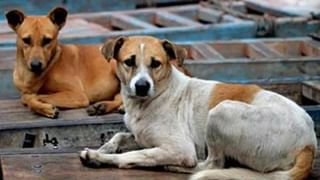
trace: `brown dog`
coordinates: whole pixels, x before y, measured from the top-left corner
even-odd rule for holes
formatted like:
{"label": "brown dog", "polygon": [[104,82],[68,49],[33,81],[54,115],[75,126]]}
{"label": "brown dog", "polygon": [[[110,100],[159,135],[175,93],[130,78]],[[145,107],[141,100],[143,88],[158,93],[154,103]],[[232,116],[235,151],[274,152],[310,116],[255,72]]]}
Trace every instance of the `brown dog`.
{"label": "brown dog", "polygon": [[103,114],[116,109],[123,103],[119,94],[120,88],[115,69],[117,64],[113,61],[106,61],[102,55],[98,46],[90,45],[60,45],[58,42],[58,33],[66,22],[67,12],[64,8],[57,7],[50,12],[47,16],[26,16],[21,12],[17,10],[13,10],[7,13],[6,16],[9,26],[16,32],[17,36],[16,47],[17,47],[16,62],[14,69],[13,77],[15,85],[22,95],[21,99],[22,103],[26,105],[33,111],[50,118],[56,118],[58,115],[58,108],[75,108],[86,107],[91,103],[103,100],[107,100],[94,105],[89,110],[89,114]]}

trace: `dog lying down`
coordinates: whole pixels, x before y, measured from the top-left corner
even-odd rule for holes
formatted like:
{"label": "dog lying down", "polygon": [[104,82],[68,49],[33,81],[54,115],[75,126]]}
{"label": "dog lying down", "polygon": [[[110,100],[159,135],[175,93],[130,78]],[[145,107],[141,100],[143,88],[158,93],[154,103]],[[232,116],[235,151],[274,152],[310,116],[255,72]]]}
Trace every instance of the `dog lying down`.
{"label": "dog lying down", "polygon": [[[117,59],[117,74],[121,82],[121,91],[126,111],[124,118],[125,123],[131,133],[118,133],[112,139],[97,150],[87,149],[80,152],[80,157],[83,164],[89,166],[113,165],[124,168],[163,166],[170,171],[196,173],[190,179],[242,179],[251,180],[255,179],[298,180],[306,178],[311,170],[317,145],[313,122],[309,115],[300,107],[290,100],[276,93],[262,89],[255,85],[227,84],[215,81],[209,81],[187,77],[168,62],[177,59],[181,64],[186,54],[184,49],[166,40],[161,40],[151,37],[134,36],[130,37],[120,37],[106,42],[102,50],[106,60]],[[226,156],[234,159],[249,168],[236,168],[224,169]],[[128,148],[128,142],[135,142],[130,144],[131,151],[119,154],[115,153],[126,144]],[[207,148],[208,154],[205,160],[205,152]]]}
{"label": "dog lying down", "polygon": [[92,107],[91,114],[98,114],[110,112],[117,109],[121,106],[122,102],[120,94],[120,83],[115,73],[116,61],[106,61],[99,50],[99,45],[63,45],[58,43],[58,34],[65,24],[67,16],[67,12],[64,8],[58,7],[50,11],[47,16],[26,16],[21,11],[15,10],[9,11],[6,16],[9,26],[16,32],[17,36],[16,47],[17,47],[16,60],[13,76],[14,83],[21,94],[21,101],[33,111],[44,116],[51,118],[57,118],[59,113],[58,108],[78,108],[90,106],[89,104],[99,102]]}
{"label": "dog lying down", "polygon": [[[22,12],[18,10],[12,10],[6,13],[8,25],[17,33],[17,53],[16,62],[13,75],[14,83],[21,94],[21,101],[33,111],[44,116],[51,118],[57,118],[59,113],[58,108],[79,108],[86,107],[92,104],[87,110],[89,115],[99,115],[108,113],[117,110],[122,110],[122,99],[120,95],[120,83],[116,73],[116,61],[106,61],[99,50],[100,45],[63,45],[58,43],[58,36],[59,32],[64,26],[66,22],[68,12],[64,8],[58,7],[50,11],[47,16],[27,16]],[[188,73],[182,65],[172,61],[183,73]]]}

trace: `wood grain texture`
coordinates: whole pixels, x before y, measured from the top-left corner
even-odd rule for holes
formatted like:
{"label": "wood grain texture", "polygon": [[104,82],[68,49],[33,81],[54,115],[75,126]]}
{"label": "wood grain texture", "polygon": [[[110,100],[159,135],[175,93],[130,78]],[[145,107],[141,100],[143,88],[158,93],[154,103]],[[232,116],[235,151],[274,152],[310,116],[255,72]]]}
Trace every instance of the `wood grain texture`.
{"label": "wood grain texture", "polygon": [[[34,180],[43,179],[53,180],[54,179],[79,179],[83,180],[90,179],[130,180],[133,179],[145,180],[149,179],[158,180],[166,179],[171,180],[183,180],[188,178],[189,174],[182,174],[166,172],[159,168],[145,170],[139,169],[129,169],[125,170],[112,167],[108,167],[97,169],[88,168],[83,166],[80,161],[77,153],[64,153],[62,154],[48,154],[2,155],[1,158],[1,162],[3,178],[5,180],[10,179],[8,180],[30,179]],[[316,180],[320,178],[320,166],[319,153],[314,165],[313,170],[310,176],[307,180]]]}
{"label": "wood grain texture", "polygon": [[31,155],[10,155],[2,156],[1,158],[3,177],[4,180],[33,179],[31,180],[46,179],[50,180],[63,179],[67,179],[71,180],[75,179],[88,180],[96,179],[125,180],[138,179],[143,180],[148,179],[161,180],[165,179],[176,180],[182,180],[187,179],[188,175],[184,174],[178,174],[153,170],[141,170],[133,169],[123,170],[115,168],[109,167],[110,168],[95,169],[84,167],[81,163],[79,159],[78,154],[58,154],[54,155],[46,154],[33,154]]}

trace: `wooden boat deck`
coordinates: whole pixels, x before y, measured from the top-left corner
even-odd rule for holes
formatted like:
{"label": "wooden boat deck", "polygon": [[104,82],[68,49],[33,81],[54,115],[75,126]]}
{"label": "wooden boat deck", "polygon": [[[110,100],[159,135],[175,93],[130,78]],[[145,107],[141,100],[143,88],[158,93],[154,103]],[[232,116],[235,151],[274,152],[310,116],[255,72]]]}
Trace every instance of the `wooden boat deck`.
{"label": "wooden boat deck", "polygon": [[[204,3],[182,6],[133,10],[139,6],[147,6],[145,1],[137,0],[135,1],[123,1],[127,4],[112,4],[119,1],[107,1],[115,7],[124,11],[71,14],[65,27],[60,34],[60,40],[64,43],[75,43],[88,44],[104,42],[108,38],[123,35],[150,35],[182,43],[188,50],[188,58],[185,63],[191,74],[201,78],[240,83],[258,83],[263,87],[284,95],[301,105],[314,118],[318,139],[320,134],[320,43],[307,38],[291,38],[297,36],[303,36],[320,29],[320,20],[307,17],[296,17],[297,14],[279,9],[271,9],[252,0],[239,1],[228,5],[234,9],[243,13],[248,13],[248,8],[260,12],[261,18],[266,11],[273,17],[272,22],[276,27],[271,37],[291,37],[287,39],[263,39],[222,41],[208,42],[220,39],[234,39],[253,38],[257,37],[257,29],[265,27],[256,21],[240,18],[224,12]],[[18,101],[18,94],[12,84],[12,70],[15,57],[15,34],[8,27],[3,18],[0,22],[0,169],[0,179],[8,180],[23,179],[142,179],[171,179],[175,180],[186,179],[190,175],[165,172],[160,168],[144,170],[138,169],[123,170],[111,167],[100,169],[91,169],[81,165],[77,152],[84,147],[98,147],[113,136],[117,132],[126,130],[122,121],[122,115],[118,114],[90,117],[86,115],[85,109],[67,110],[61,112],[60,118],[55,120],[44,118],[32,113]],[[69,8],[70,12],[77,12],[84,6],[88,9],[107,9],[98,3],[91,7],[87,6],[85,1],[80,0],[77,5],[71,5],[73,1],[59,1]],[[309,179],[320,179],[320,154],[315,161],[313,170]],[[35,1],[27,3],[26,10],[36,14],[48,12],[45,6],[41,11],[33,11]],[[181,2],[199,2],[194,0],[156,0],[156,3]]]}
{"label": "wooden boat deck", "polygon": [[[147,180],[151,179],[156,180],[184,180],[188,178],[189,174],[172,173],[157,169],[151,169],[146,170],[138,169],[120,169],[112,167],[108,167],[96,169],[84,167],[80,161],[77,153],[65,153],[61,154],[43,154],[11,155],[5,155],[1,156],[1,161],[2,179],[7,180],[17,180],[24,179],[31,180],[45,179],[49,180],[64,179],[74,180],[78,179],[85,180],[99,179],[122,180],[129,180],[133,179],[142,180]],[[315,161],[313,170],[308,180],[316,180],[320,179],[320,157]]]}

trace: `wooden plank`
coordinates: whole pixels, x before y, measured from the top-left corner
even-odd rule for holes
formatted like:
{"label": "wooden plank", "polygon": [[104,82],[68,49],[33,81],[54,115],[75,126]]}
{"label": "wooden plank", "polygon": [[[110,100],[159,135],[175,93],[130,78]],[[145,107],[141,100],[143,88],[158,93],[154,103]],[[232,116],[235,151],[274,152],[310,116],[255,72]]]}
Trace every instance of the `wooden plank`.
{"label": "wooden plank", "polygon": [[99,168],[97,169],[84,167],[80,162],[78,154],[58,154],[54,155],[48,154],[15,155],[9,155],[1,156],[2,172],[4,180],[9,180],[31,179],[35,180],[42,179],[89,179],[114,179],[125,180],[138,179],[145,180],[149,179],[160,180],[167,179],[178,180],[182,180],[186,179],[190,175],[186,174],[171,173],[169,172],[161,171],[154,169],[147,170],[129,169],[121,169],[109,167],[110,168]]}
{"label": "wooden plank", "polygon": [[221,22],[238,22],[242,21],[241,19],[234,17],[224,13],[223,12],[208,8],[202,7],[200,7],[198,11],[198,17],[199,19],[214,23]]}
{"label": "wooden plank", "polygon": [[22,106],[21,103],[16,100],[1,100],[0,115],[0,149],[22,148],[27,134],[33,136],[32,145],[31,147],[41,147],[51,145],[51,143],[45,144],[42,142],[46,139],[50,139],[55,138],[57,143],[54,147],[63,148],[71,148],[81,146],[99,146],[104,142],[112,137],[116,133],[120,131],[127,131],[122,120],[122,115],[118,114],[112,114],[101,116],[88,116],[85,109],[64,110],[60,110],[60,115],[58,119],[49,119],[35,114],[27,108]]}
{"label": "wooden plank", "polygon": [[194,48],[196,50],[202,55],[203,59],[220,60],[224,59],[224,57],[218,52],[213,48],[210,46],[206,44],[202,44],[198,43],[199,44],[195,44],[191,47]]}
{"label": "wooden plank", "polygon": [[78,19],[74,18],[67,21],[66,25],[61,31],[61,37],[71,36],[74,34],[79,34],[83,35],[90,34],[100,34],[105,33],[111,31],[99,24],[94,23],[87,21],[83,19]]}
{"label": "wooden plank", "polygon": [[[84,179],[82,180],[91,179],[112,179],[127,180],[136,179],[145,180],[150,179],[159,180],[168,179],[173,180],[188,179],[189,174],[170,173],[165,171],[160,168],[128,169],[119,169],[114,167],[94,168],[87,168],[82,165],[79,159],[78,154],[74,153],[66,154],[41,154],[19,155],[5,155],[1,156],[2,175],[2,179],[7,180],[34,179],[32,180],[45,179]],[[315,160],[312,172],[307,180],[320,179],[320,166],[319,153],[318,153]]]}
{"label": "wooden plank", "polygon": [[264,54],[260,49],[255,46],[251,44],[246,44],[245,47],[245,52],[246,56],[253,60],[261,59],[266,56]]}
{"label": "wooden plank", "polygon": [[158,11],[160,12],[156,12],[156,15],[154,20],[156,24],[158,24],[162,25],[166,27],[177,26],[201,26],[201,24],[197,22],[183,17],[166,11]]}
{"label": "wooden plank", "polygon": [[276,52],[280,53],[284,56],[289,57],[304,57],[308,56],[309,57],[313,57],[320,56],[320,48],[316,46],[316,43],[317,42],[305,40],[307,41],[290,41],[286,43],[280,42],[282,41],[274,42],[268,42],[267,41],[266,46]]}
{"label": "wooden plank", "polygon": [[302,87],[302,95],[307,98],[312,100],[318,103],[320,103],[320,81],[306,81],[301,84],[303,84]]}
{"label": "wooden plank", "polygon": [[61,147],[57,146],[55,147],[45,147],[27,148],[6,148],[0,149],[0,156],[3,155],[18,155],[23,154],[21,155],[32,154],[54,154],[71,153],[76,153],[84,149],[85,148],[89,148],[96,149],[100,147],[101,146],[91,146],[93,147],[87,146],[68,147]]}
{"label": "wooden plank", "polygon": [[219,53],[224,57],[227,59],[241,59],[241,58],[245,59],[249,59],[251,57],[249,56],[248,56],[246,48],[247,47],[246,43],[239,41],[230,43],[225,41],[223,42],[218,42],[208,44],[210,45]]}
{"label": "wooden plank", "polygon": [[257,52],[263,56],[261,57],[276,58],[283,57],[283,55],[282,55],[278,52],[266,46],[264,43],[260,42],[256,42],[254,43],[250,43],[249,46],[250,49],[254,49]]}
{"label": "wooden plank", "polygon": [[111,25],[114,26],[118,27],[124,30],[137,29],[154,29],[157,27],[151,24],[140,20],[131,16],[130,16],[123,14],[118,14],[116,15],[112,15],[111,21]]}
{"label": "wooden plank", "polygon": [[245,83],[254,82],[285,82],[300,82],[304,80],[320,80],[320,58],[310,58],[306,59],[302,58],[276,58],[271,60],[270,59],[266,60],[253,61],[249,59],[230,59],[223,62],[211,60],[185,61],[185,65],[189,72],[194,76],[199,78],[216,80],[220,81],[231,82]]}

